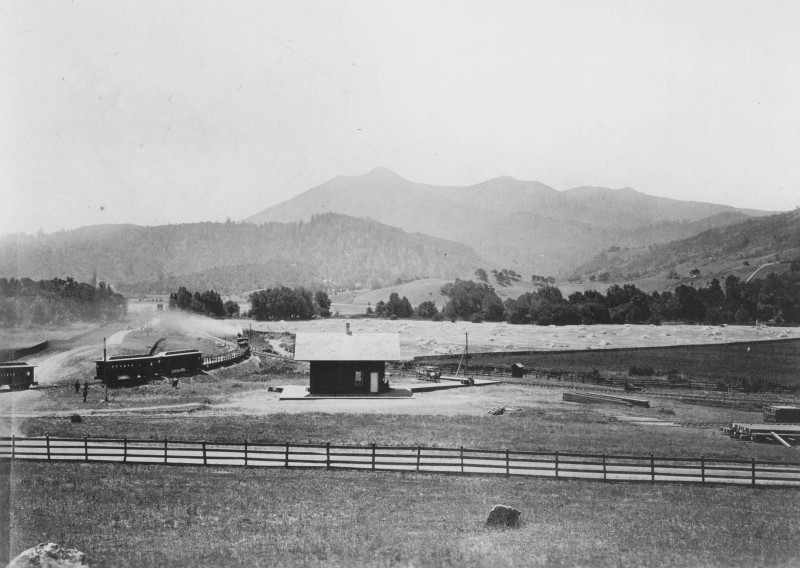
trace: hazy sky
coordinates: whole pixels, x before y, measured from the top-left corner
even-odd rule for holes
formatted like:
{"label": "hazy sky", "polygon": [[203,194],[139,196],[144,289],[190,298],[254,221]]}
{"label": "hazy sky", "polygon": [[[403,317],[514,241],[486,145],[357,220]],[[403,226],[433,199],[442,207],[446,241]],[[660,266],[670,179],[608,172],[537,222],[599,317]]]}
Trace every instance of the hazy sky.
{"label": "hazy sky", "polygon": [[157,224],[243,218],[341,174],[360,174],[382,165],[413,181],[464,186],[502,175],[539,181],[561,190],[583,185],[631,187],[648,194],[773,210],[793,209],[800,201],[800,1],[783,1],[510,1],[506,2],[428,1],[362,2],[58,1],[7,0],[0,5],[0,233],[50,231],[101,223]]}

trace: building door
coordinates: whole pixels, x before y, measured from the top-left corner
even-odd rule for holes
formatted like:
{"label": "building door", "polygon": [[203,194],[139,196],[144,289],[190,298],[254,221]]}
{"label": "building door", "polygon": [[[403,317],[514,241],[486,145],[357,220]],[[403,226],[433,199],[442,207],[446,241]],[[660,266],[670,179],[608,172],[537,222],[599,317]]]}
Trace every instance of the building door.
{"label": "building door", "polygon": [[370,382],[370,393],[378,393],[379,389],[379,373],[373,371],[370,376],[371,381]]}

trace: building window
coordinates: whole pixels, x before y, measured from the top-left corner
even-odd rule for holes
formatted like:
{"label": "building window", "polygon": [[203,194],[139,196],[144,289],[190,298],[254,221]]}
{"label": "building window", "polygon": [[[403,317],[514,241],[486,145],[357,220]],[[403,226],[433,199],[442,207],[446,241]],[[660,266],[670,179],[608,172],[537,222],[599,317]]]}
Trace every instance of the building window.
{"label": "building window", "polygon": [[355,386],[363,386],[363,382],[362,373],[361,371],[356,371],[355,374]]}

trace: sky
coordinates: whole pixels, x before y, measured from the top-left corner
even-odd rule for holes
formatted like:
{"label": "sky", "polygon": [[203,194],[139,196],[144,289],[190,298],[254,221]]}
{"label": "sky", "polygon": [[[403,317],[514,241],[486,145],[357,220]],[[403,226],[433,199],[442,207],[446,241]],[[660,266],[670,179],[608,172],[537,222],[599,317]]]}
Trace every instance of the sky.
{"label": "sky", "polygon": [[8,0],[0,6],[0,234],[50,232],[103,223],[159,224],[243,219],[340,175],[360,175],[381,165],[412,181],[465,187],[500,175],[538,181],[560,190],[581,186],[630,187],[651,195],[777,211],[800,206],[800,4],[795,1],[680,0],[427,1],[106,1]]}

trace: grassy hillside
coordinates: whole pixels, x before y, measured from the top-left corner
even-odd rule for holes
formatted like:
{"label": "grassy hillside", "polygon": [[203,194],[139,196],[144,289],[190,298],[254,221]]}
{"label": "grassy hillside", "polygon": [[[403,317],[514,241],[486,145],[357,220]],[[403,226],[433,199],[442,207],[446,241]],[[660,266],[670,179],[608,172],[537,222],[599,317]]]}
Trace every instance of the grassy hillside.
{"label": "grassy hillside", "polygon": [[750,219],[732,225],[710,229],[692,237],[664,244],[658,244],[644,247],[606,251],[578,268],[575,273],[583,276],[605,272],[610,272],[612,280],[633,279],[658,276],[675,269],[679,276],[686,277],[693,268],[700,270],[700,277],[713,276],[738,270],[740,276],[746,277],[761,264],[768,262],[789,261],[798,257],[800,252],[800,211],[792,211],[787,213]]}

